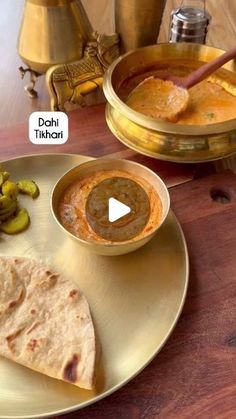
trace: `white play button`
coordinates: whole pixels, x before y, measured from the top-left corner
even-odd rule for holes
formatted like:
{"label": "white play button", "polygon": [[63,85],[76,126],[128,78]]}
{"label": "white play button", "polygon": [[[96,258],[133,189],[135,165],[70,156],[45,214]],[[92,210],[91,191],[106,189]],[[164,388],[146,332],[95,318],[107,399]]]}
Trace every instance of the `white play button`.
{"label": "white play button", "polygon": [[119,201],[114,198],[109,198],[108,215],[109,222],[114,222],[123,217],[131,212],[131,208],[128,206]]}
{"label": "white play button", "polygon": [[99,236],[110,242],[120,242],[130,240],[139,234],[145,228],[150,216],[150,205],[149,198],[146,192],[137,182],[125,177],[108,177],[98,183],[90,192],[87,198],[85,210],[87,222],[93,231]]}

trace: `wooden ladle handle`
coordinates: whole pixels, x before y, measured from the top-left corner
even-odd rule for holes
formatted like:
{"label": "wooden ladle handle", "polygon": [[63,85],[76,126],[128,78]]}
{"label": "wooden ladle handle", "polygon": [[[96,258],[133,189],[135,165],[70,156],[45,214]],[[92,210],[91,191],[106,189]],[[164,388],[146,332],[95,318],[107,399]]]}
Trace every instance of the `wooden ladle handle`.
{"label": "wooden ladle handle", "polygon": [[232,59],[236,57],[236,47],[234,47],[228,51],[215,59],[203,65],[184,79],[183,78],[182,84],[181,82],[182,86],[183,87],[187,89],[192,87],[206,78],[211,74],[217,70],[219,68]]}

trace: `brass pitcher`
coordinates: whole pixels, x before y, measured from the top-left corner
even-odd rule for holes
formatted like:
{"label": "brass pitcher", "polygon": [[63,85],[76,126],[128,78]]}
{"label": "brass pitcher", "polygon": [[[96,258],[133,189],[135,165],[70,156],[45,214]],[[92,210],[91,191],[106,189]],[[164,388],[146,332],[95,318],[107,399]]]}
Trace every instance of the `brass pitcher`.
{"label": "brass pitcher", "polygon": [[115,18],[116,32],[120,34],[121,40],[121,52],[126,52],[130,50],[156,43],[159,31],[166,0],[115,0]]}
{"label": "brass pitcher", "polygon": [[45,73],[53,65],[72,62],[81,58],[83,54],[83,49],[85,45],[89,40],[92,32],[92,27],[80,0],[25,0],[24,12],[18,39],[18,52],[22,60],[28,67],[27,69],[20,68],[22,78],[28,70],[31,76],[31,86],[27,86],[26,89],[32,98],[37,95],[34,86],[37,76]]}

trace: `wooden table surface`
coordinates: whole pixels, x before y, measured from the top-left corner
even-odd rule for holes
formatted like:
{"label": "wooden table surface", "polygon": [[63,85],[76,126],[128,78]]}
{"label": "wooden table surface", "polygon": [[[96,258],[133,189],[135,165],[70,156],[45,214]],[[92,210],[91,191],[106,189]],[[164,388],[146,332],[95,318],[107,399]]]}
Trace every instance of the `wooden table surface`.
{"label": "wooden table surface", "polygon": [[[211,175],[212,165],[182,165],[167,163],[140,156],[127,149],[114,138],[106,126],[104,115],[104,105],[72,112],[70,116],[70,138],[66,145],[60,146],[36,146],[29,143],[27,125],[22,125],[0,131],[0,155],[2,160],[25,154],[48,152],[67,152],[98,156],[109,155],[134,159],[146,164],[160,174],[169,186],[177,185],[170,189],[171,205],[183,228],[189,249],[190,263],[190,283],[184,310],[172,335],[162,350],[147,368],[126,386],[107,398],[81,411],[62,416],[63,419],[105,419],[152,419],[156,418],[205,419],[231,419],[236,417],[236,291],[235,283],[236,271],[236,175],[228,171]],[[216,195],[222,195],[228,198],[227,203],[223,204],[212,199]]]}
{"label": "wooden table surface", "polygon": [[57,146],[55,145],[35,145],[30,143],[28,136],[28,124],[21,124],[10,128],[0,129],[0,160],[3,160],[27,154],[48,153],[74,153],[88,155],[95,157],[100,157],[106,155],[118,158],[129,158],[139,162],[144,163],[161,175],[170,187],[171,186],[190,180],[194,177],[198,177],[209,172],[215,171],[213,164],[195,165],[183,165],[158,161],[154,159],[143,156],[126,148],[112,135],[107,126],[105,119],[105,105],[102,104],[73,111],[69,113],[69,139],[66,144]]}

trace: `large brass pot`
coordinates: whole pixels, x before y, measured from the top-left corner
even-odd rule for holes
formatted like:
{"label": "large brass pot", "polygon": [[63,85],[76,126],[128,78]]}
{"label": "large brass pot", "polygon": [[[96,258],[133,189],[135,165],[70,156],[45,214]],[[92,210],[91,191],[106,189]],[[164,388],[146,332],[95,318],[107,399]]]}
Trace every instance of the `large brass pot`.
{"label": "large brass pot", "polygon": [[[228,156],[236,152],[236,119],[220,123],[202,126],[192,125],[178,125],[148,117],[130,109],[124,102],[129,93],[138,83],[149,75],[169,71],[167,67],[178,68],[183,72],[183,67],[188,72],[206,62],[220,55],[223,51],[209,46],[187,43],[169,43],[150,46],[134,50],[121,57],[113,63],[105,75],[104,84],[104,92],[108,102],[106,110],[106,118],[108,125],[115,136],[129,147],[143,154],[164,160],[179,162],[197,162],[213,160]],[[223,85],[226,90],[236,95],[236,63],[232,61],[228,63],[213,76],[214,81]]]}

